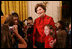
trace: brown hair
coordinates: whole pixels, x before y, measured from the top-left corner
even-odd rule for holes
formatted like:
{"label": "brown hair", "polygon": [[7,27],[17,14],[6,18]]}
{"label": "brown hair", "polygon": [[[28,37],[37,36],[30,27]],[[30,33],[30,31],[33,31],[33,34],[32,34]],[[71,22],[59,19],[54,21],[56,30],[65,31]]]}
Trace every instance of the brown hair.
{"label": "brown hair", "polygon": [[1,48],[11,48],[12,46],[12,41],[11,43],[12,40],[11,35],[9,31],[9,28],[7,24],[1,24]]}
{"label": "brown hair", "polygon": [[38,7],[42,7],[45,11],[46,13],[46,7],[47,6],[43,5],[43,3],[38,3],[40,4],[37,4],[35,8],[35,12],[37,13],[37,9]]}
{"label": "brown hair", "polygon": [[61,21],[56,22],[60,24],[59,29],[65,30],[65,23],[64,22],[60,20]]}
{"label": "brown hair", "polygon": [[49,29],[53,29],[52,25],[48,24],[44,26],[50,27],[49,28]]}
{"label": "brown hair", "polygon": [[14,25],[13,24],[13,16],[12,15],[8,15],[8,17],[6,19],[4,24],[8,24],[10,26]]}

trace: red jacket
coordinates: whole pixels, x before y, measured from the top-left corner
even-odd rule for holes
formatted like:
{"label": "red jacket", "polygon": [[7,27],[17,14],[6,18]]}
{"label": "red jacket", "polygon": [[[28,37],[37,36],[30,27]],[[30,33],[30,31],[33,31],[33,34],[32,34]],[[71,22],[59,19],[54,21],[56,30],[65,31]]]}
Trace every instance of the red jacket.
{"label": "red jacket", "polygon": [[55,22],[54,24],[53,18],[46,15],[44,17],[40,17],[35,20],[34,25],[33,38],[33,46],[35,44],[35,40],[38,42],[44,43],[45,42],[44,38],[46,37],[44,31],[44,26],[48,24],[52,25],[55,31],[56,26],[55,28]]}

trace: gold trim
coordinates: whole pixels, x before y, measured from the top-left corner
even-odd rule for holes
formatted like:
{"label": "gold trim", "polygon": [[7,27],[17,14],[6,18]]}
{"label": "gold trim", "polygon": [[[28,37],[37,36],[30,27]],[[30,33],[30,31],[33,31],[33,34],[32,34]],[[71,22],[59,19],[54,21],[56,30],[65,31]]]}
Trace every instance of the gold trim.
{"label": "gold trim", "polygon": [[62,18],[62,1],[60,1],[60,21]]}

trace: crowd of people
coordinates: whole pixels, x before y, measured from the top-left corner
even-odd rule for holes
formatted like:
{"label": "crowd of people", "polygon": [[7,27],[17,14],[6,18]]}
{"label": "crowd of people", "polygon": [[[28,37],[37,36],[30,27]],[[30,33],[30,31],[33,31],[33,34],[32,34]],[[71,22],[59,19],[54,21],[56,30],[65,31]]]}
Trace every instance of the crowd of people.
{"label": "crowd of people", "polygon": [[31,17],[29,17],[23,21],[20,21],[19,19],[19,15],[16,13],[15,12],[9,15],[8,16],[5,21],[4,24],[1,24],[1,48],[71,48],[71,22],[68,26],[67,28],[66,24],[62,21],[61,20],[56,23],[54,22],[53,18],[45,14],[46,10],[46,6],[45,6],[41,3],[39,4],[37,4],[35,8],[35,12],[37,13],[39,17],[35,19],[34,24],[33,22],[33,18]]}

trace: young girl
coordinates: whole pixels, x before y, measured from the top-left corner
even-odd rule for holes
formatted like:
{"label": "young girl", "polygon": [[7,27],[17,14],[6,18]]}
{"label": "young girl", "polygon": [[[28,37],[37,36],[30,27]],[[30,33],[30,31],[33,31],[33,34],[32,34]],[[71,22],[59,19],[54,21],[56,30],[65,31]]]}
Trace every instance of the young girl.
{"label": "young girl", "polygon": [[55,33],[52,27],[53,26],[47,25],[44,27],[44,32],[46,36],[45,39],[45,48],[53,48],[54,46],[55,41],[56,42],[55,36],[54,32]]}

